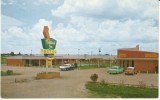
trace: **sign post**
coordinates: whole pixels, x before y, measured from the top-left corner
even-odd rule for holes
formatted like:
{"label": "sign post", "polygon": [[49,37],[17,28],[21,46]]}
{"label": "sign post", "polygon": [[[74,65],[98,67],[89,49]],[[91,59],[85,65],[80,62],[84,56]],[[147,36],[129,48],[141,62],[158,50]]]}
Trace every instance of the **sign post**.
{"label": "sign post", "polygon": [[56,40],[52,38],[50,38],[49,31],[48,33],[49,29],[48,26],[44,26],[44,28],[43,33],[44,37],[45,38],[41,39],[43,49],[41,49],[41,53],[44,54],[45,58],[46,56],[46,68],[48,68],[48,66],[52,67],[52,61],[54,58],[53,57],[56,53],[56,49],[55,51],[56,46],[57,40]]}
{"label": "sign post", "polygon": [[51,38],[50,39],[49,30],[48,26],[44,26],[43,32],[44,38],[41,39],[43,49],[41,49],[41,53],[44,54],[46,63],[45,64],[46,68],[46,72],[44,73],[38,73],[37,76],[38,79],[50,79],[58,77],[60,77],[60,72],[50,72],[52,71],[48,72],[48,70],[47,72],[49,65],[51,69],[52,67],[52,61],[54,58],[55,53],[56,55],[56,49],[55,51],[57,41],[55,39]]}

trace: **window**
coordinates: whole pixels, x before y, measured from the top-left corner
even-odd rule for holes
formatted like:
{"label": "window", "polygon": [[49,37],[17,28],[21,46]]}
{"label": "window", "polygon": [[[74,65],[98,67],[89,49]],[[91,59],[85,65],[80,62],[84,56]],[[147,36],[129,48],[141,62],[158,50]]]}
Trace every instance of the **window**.
{"label": "window", "polygon": [[134,60],[132,60],[132,67],[134,67]]}
{"label": "window", "polygon": [[28,59],[24,61],[26,62],[24,63],[29,64],[29,60]]}
{"label": "window", "polygon": [[127,60],[127,67],[129,67],[129,60]]}

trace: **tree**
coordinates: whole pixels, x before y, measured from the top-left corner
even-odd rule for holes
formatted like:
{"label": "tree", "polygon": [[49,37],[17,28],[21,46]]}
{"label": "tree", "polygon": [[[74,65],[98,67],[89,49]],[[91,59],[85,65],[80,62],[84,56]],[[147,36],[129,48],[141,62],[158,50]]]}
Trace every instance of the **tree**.
{"label": "tree", "polygon": [[11,52],[10,55],[13,56],[15,55],[14,52]]}
{"label": "tree", "polygon": [[18,54],[19,55],[21,55],[20,51]]}

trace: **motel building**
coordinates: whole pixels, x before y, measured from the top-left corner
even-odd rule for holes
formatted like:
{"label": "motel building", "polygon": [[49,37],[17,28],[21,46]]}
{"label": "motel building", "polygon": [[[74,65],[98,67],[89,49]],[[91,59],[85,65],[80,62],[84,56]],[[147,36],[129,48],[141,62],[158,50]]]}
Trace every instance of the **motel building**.
{"label": "motel building", "polygon": [[111,66],[112,63],[119,65],[119,66],[124,68],[124,71],[127,67],[131,66],[134,67],[139,71],[137,72],[152,73],[158,72],[158,53],[154,52],[142,51],[139,50],[139,45],[138,45],[134,48],[122,48],[117,50],[117,56],[113,55],[75,55],[65,54],[67,55],[58,54],[51,58],[48,58],[43,55],[28,55],[14,56],[6,57],[6,65],[9,66],[16,66],[25,67],[30,66],[45,67],[47,62],[46,58],[51,60],[51,65],[55,65],[57,66],[68,63],[72,64],[77,63],[78,65],[85,64],[101,64],[99,65],[107,64]]}
{"label": "motel building", "polygon": [[125,69],[130,66],[134,67],[136,68],[138,72],[150,73],[154,73],[156,72],[157,74],[158,70],[158,53],[154,52],[142,51],[139,50],[139,45],[138,45],[134,48],[126,48],[118,49],[117,52],[117,58],[119,66],[123,67]]}
{"label": "motel building", "polygon": [[80,65],[81,64],[111,64],[109,63],[116,60],[116,56],[114,55],[86,55],[88,54],[82,55],[77,55],[65,54],[67,55],[63,54],[58,54],[53,57],[51,59],[50,57],[46,57],[43,55],[28,55],[14,56],[6,57],[6,58],[5,62],[7,66],[14,66],[27,67],[31,66],[44,67],[46,66],[47,60],[48,59],[52,60],[51,62],[53,66],[55,65],[59,65],[57,66],[64,64],[71,63],[69,64],[74,64],[76,63]]}

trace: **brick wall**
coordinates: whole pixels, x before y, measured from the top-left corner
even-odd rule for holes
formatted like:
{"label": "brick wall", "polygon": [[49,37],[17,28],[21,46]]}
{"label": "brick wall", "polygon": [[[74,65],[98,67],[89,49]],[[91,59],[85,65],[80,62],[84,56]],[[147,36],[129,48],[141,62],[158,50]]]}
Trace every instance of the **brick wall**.
{"label": "brick wall", "polygon": [[6,64],[9,66],[24,66],[24,63],[22,59],[6,59]]}
{"label": "brick wall", "polygon": [[154,52],[140,51],[132,51],[122,50],[118,50],[118,54],[117,57],[120,58],[158,58],[158,56],[159,54]]}
{"label": "brick wall", "polygon": [[158,60],[136,60],[135,62],[135,66],[138,71],[143,72],[156,72],[156,67],[158,64]]}

